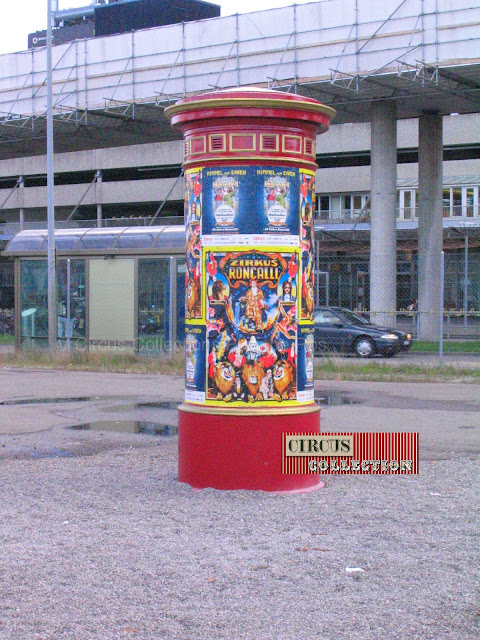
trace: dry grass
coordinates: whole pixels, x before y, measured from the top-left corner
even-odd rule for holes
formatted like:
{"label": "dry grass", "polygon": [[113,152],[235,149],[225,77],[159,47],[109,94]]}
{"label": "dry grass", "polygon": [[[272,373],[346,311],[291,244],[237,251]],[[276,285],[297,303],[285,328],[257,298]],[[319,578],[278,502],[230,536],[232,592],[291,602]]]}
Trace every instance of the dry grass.
{"label": "dry grass", "polygon": [[35,350],[30,350],[17,353],[8,353],[0,354],[0,366],[6,367],[62,369],[85,371],[95,371],[117,373],[130,373],[183,375],[184,369],[184,356],[181,352],[172,356],[141,356],[116,352],[82,352],[74,351],[70,353],[63,351]]}
{"label": "dry grass", "polygon": [[[184,354],[180,351],[173,355],[142,356],[115,352],[84,352],[74,351],[70,353],[63,351],[52,352],[47,350],[30,350],[17,353],[0,353],[0,366],[16,368],[38,368],[104,372],[178,375],[184,376]],[[463,367],[446,364],[442,365],[430,363],[420,364],[412,364],[400,360],[396,363],[384,363],[374,360],[363,362],[356,362],[336,356],[327,356],[317,360],[315,366],[316,379],[331,380],[355,380],[397,382],[456,382],[480,384],[480,367]]]}
{"label": "dry grass", "polygon": [[427,363],[423,364],[414,364],[399,360],[398,364],[384,363],[373,360],[365,362],[353,362],[343,358],[334,356],[323,357],[315,364],[315,379],[332,380],[356,380],[394,382],[430,382],[473,383],[480,384],[480,367],[464,367],[452,365]]}

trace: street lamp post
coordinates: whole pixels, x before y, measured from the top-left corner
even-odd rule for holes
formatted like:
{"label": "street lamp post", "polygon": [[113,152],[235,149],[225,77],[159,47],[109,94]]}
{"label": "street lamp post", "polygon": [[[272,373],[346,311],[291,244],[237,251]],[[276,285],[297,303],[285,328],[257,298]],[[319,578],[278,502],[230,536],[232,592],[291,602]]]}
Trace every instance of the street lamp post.
{"label": "street lamp post", "polygon": [[47,265],[48,305],[48,344],[50,349],[56,348],[57,328],[56,300],[55,255],[55,241],[54,237],[55,223],[54,203],[53,198],[54,181],[53,158],[54,151],[53,128],[52,99],[52,0],[47,0],[47,114],[47,224],[48,232]]}

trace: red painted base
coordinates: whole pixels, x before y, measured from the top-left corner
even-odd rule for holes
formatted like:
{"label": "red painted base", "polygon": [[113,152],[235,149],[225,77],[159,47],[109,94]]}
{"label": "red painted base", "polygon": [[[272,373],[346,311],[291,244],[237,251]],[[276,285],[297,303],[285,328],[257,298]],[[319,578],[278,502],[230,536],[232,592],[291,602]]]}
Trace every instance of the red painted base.
{"label": "red painted base", "polygon": [[248,489],[275,492],[295,492],[311,490],[323,486],[317,475],[282,475],[282,433],[320,432],[320,409],[315,404],[299,407],[298,412],[271,409],[270,411],[250,409],[214,409],[186,404],[179,406],[179,436],[178,441],[179,457],[178,466],[180,482],[185,482],[196,488],[212,488],[226,490]]}

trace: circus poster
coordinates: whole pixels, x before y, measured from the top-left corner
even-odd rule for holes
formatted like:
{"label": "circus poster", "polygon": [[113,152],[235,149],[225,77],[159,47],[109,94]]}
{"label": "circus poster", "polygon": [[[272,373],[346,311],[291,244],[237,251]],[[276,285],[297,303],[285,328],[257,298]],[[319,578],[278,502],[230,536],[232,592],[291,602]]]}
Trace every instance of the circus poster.
{"label": "circus poster", "polygon": [[227,249],[204,250],[207,335],[207,404],[232,403],[239,406],[248,403],[266,405],[277,403],[297,404],[297,336],[299,252],[273,247],[264,250],[231,248]]}

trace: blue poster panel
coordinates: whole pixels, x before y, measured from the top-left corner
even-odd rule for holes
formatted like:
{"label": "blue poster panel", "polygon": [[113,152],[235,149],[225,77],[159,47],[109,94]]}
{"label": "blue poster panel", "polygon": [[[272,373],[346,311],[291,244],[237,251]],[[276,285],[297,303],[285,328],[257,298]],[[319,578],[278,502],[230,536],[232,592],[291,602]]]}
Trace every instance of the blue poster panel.
{"label": "blue poster panel", "polygon": [[315,199],[314,173],[306,170],[300,170],[300,208],[301,230],[300,244],[301,254],[301,292],[300,321],[303,322],[313,323],[314,317],[314,230],[313,215]]}
{"label": "blue poster panel", "polygon": [[299,236],[299,174],[297,169],[281,167],[263,167],[248,166],[244,167],[216,168],[203,169],[203,212],[202,233],[204,237],[222,235],[227,238],[232,234],[246,235]]}
{"label": "blue poster panel", "polygon": [[262,233],[298,235],[298,211],[296,206],[298,187],[298,173],[296,169],[276,168],[254,168],[258,192],[263,191],[263,204],[264,216]]}
{"label": "blue poster panel", "polygon": [[205,403],[205,397],[206,359],[206,344],[205,339],[206,331],[204,326],[191,326],[187,325],[185,329],[185,400],[190,402]]}
{"label": "blue poster panel", "polygon": [[306,326],[299,326],[298,337],[298,352],[297,365],[298,369],[297,378],[297,398],[299,402],[310,402],[314,400],[314,328]]}
{"label": "blue poster panel", "polygon": [[273,247],[264,251],[257,249],[240,250],[228,249],[204,250],[205,260],[205,288],[207,299],[207,403],[214,404],[229,402],[234,404],[255,403],[266,405],[277,402],[296,404],[297,309],[299,258],[298,251],[287,251]]}
{"label": "blue poster panel", "polygon": [[233,168],[213,168],[204,170],[204,215],[202,229],[203,235],[218,234],[239,234],[239,213],[240,203],[244,204],[248,197],[245,191],[248,187],[247,174],[247,168]]}
{"label": "blue poster panel", "polygon": [[185,285],[185,317],[187,321],[202,318],[201,273],[201,229],[202,207],[202,169],[194,169],[186,172],[185,177],[185,214],[186,236],[186,262]]}

